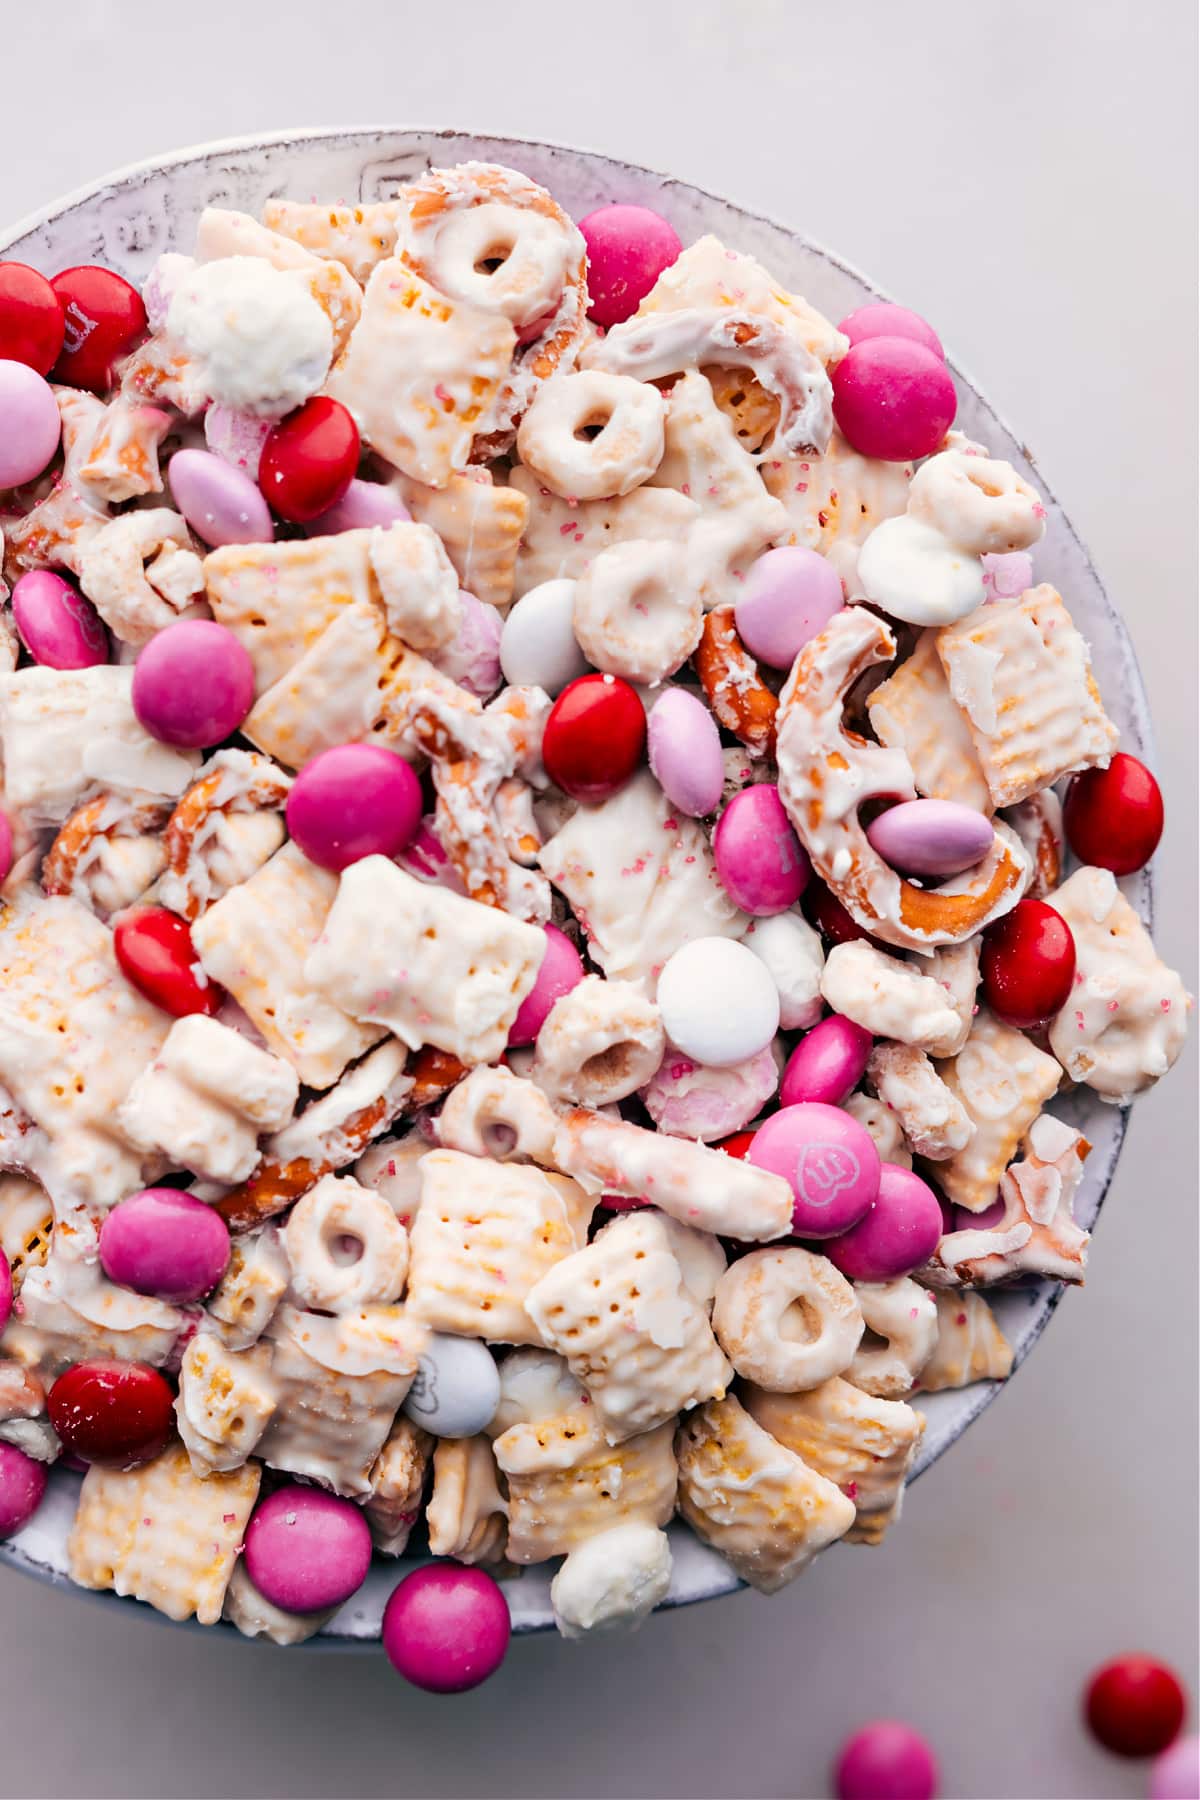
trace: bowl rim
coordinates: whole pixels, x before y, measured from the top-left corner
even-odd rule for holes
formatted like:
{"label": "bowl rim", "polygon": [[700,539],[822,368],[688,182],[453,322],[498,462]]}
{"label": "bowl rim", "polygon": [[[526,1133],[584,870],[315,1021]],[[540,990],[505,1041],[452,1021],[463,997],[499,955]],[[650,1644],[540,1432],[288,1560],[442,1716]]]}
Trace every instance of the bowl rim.
{"label": "bowl rim", "polygon": [[[283,128],[200,141],[164,153],[136,159],[72,189],[0,229],[0,259],[15,242],[147,177],[167,175],[173,170],[223,156],[356,139],[482,140],[520,152],[531,147],[598,162],[617,172],[628,171],[725,206],[796,241],[885,302],[893,297],[853,262],[802,230],[756,207],[658,168],[558,138],[521,136],[485,128],[395,122]],[[954,375],[1021,449],[1078,551],[1107,614],[1109,630],[1120,643],[1130,674],[1128,702],[1136,745],[1153,769],[1158,758],[1148,696],[1135,646],[1082,537],[1045,476],[1036,456],[959,360],[948,352],[946,360]],[[1011,1374],[1002,1382],[980,1381],[957,1430],[913,1472],[911,1484],[935,1464],[1010,1384],[1038,1342],[1063,1298],[1065,1284],[1041,1281],[1037,1317],[1015,1353]],[[106,1605],[126,1605],[127,1597],[84,1589],[9,1542],[0,1540],[0,1562],[44,1583]],[[1116,1120],[1109,1158],[1101,1174],[1093,1232],[1115,1176],[1132,1109],[1127,1103],[1112,1109]],[[378,1638],[317,1635],[292,1648],[328,1653],[372,1650]],[[1136,909],[1149,930],[1154,922],[1154,870],[1150,864],[1137,874]],[[732,1573],[728,1587],[665,1599],[656,1610],[665,1611],[721,1597],[748,1585]],[[211,1633],[194,1619],[172,1621],[145,1605],[140,1611],[153,1621]],[[549,1628],[544,1623],[515,1623],[514,1636],[534,1635]],[[246,1647],[270,1640],[245,1638]],[[229,1626],[224,1635],[243,1636]]]}

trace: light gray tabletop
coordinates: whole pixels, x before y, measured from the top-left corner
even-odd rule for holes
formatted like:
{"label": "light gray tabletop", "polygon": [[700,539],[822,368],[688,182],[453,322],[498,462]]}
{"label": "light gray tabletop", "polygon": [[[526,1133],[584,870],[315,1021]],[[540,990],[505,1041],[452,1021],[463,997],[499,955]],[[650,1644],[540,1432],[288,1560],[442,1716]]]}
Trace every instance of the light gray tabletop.
{"label": "light gray tabletop", "polygon": [[[673,172],[803,228],[923,313],[1033,448],[1131,625],[1156,717],[1169,829],[1158,863],[1159,948],[1195,988],[1195,634],[1194,9],[1188,0],[1010,0],[1001,8],[938,0],[903,7],[872,0],[608,0],[594,7],[464,0],[446,8],[396,0],[290,0],[288,7],[224,0],[150,10],[136,0],[77,0],[68,8],[6,1],[5,101],[0,116],[0,218],[10,220],[118,164],[195,141],[273,127],[386,120],[475,127],[569,140]],[[0,1574],[0,1793],[6,1796],[621,1796],[820,1797],[841,1735],[880,1712],[909,1718],[935,1740],[950,1797],[1142,1795],[1145,1771],[1103,1758],[1079,1727],[1076,1696],[1089,1667],[1122,1648],[1147,1647],[1196,1679],[1195,1045],[1173,1078],[1138,1107],[1083,1293],[1070,1294],[1010,1391],[910,1495],[903,1522],[882,1550],[837,1549],[776,1599],[745,1594],[653,1621],[636,1639],[585,1646],[521,1641],[494,1682],[460,1701],[434,1701],[406,1688],[379,1657],[297,1654],[206,1639]]]}

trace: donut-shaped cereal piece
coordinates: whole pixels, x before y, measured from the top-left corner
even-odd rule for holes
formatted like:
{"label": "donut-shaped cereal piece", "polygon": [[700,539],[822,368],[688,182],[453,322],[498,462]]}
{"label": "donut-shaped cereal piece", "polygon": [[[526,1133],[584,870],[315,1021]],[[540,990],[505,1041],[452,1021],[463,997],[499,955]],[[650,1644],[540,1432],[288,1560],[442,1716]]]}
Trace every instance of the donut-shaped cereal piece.
{"label": "donut-shaped cereal piece", "polygon": [[571,249],[569,237],[551,217],[502,199],[448,211],[423,256],[429,282],[451,297],[503,313],[519,331],[546,316],[558,305],[566,281]]}
{"label": "donut-shaped cereal piece", "polygon": [[633,682],[653,685],[675,673],[696,649],[701,637],[703,615],[699,595],[682,581],[678,546],[662,541],[634,540],[613,546],[595,557],[576,584],[573,614],[574,635],[582,651],[594,668]]}
{"label": "donut-shaped cereal piece", "polygon": [[755,1250],[735,1261],[717,1283],[712,1319],[713,1331],[739,1375],[772,1392],[794,1393],[814,1388],[850,1367],[865,1326],[854,1290],[828,1259],[798,1247]]}
{"label": "donut-shaped cereal piece", "polygon": [[466,1154],[503,1161],[515,1158],[551,1163],[557,1118],[544,1093],[531,1081],[520,1079],[504,1066],[478,1066],[450,1093],[437,1120],[437,1135],[440,1145]]}
{"label": "donut-shaped cereal piece", "polygon": [[318,1182],[294,1207],[284,1230],[284,1241],[292,1271],[292,1290],[304,1305],[323,1311],[336,1311],[397,1299],[408,1271],[408,1236],[385,1199],[350,1178],[327,1177]]}
{"label": "donut-shaped cereal piece", "polygon": [[709,703],[721,725],[736,736],[755,757],[774,754],[778,698],[761,677],[756,659],[750,654],[737,631],[733,604],[714,607],[705,617],[693,664]]}
{"label": "donut-shaped cereal piece", "polygon": [[659,1009],[632,983],[588,976],[557,1000],[537,1037],[532,1078],[550,1097],[598,1107],[627,1097],[651,1080],[663,1058],[666,1042]]}
{"label": "donut-shaped cereal piece", "polygon": [[1046,510],[1037,493],[1006,461],[958,451],[944,451],[930,458],[917,471],[909,489],[908,514],[936,528],[954,545],[974,555],[997,554],[1029,549],[1045,534]]}
{"label": "donut-shaped cereal piece", "polygon": [[591,500],[623,496],[650,478],[663,457],[665,406],[657,387],[628,377],[591,370],[558,375],[538,389],[517,431],[517,448],[521,459],[552,492],[566,499]]}
{"label": "donut-shaped cereal piece", "polygon": [[845,1377],[861,1390],[881,1399],[901,1399],[911,1392],[920,1373],[936,1349],[939,1327],[937,1308],[933,1293],[906,1277],[884,1283],[856,1283],[854,1290],[866,1328],[885,1343],[857,1350]]}

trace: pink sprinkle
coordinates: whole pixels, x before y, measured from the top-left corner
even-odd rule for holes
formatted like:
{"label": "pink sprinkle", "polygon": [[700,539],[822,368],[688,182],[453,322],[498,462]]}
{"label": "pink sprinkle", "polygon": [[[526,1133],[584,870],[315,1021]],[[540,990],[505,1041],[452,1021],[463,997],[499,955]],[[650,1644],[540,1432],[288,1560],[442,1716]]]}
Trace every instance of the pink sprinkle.
{"label": "pink sprinkle", "polygon": [[1111,1012],[1115,1012],[1119,1010],[1119,1002],[1115,999],[1108,1002],[1108,1010]]}
{"label": "pink sprinkle", "polygon": [[453,398],[443,384],[440,383],[435,386],[434,393],[435,398],[444,404],[453,405]]}
{"label": "pink sprinkle", "polygon": [[1167,1012],[1171,1010],[1172,1002],[1167,998],[1163,998],[1160,1002],[1160,1007],[1163,1012]]}
{"label": "pink sprinkle", "polygon": [[858,1492],[858,1484],[854,1480],[845,1485],[843,1491],[848,1498],[855,1500]]}
{"label": "pink sprinkle", "polygon": [[575,532],[575,521],[567,521],[559,527],[560,535],[566,536],[571,535]]}
{"label": "pink sprinkle", "polygon": [[919,1309],[915,1307],[910,1309],[910,1317],[914,1319],[919,1316]]}
{"label": "pink sprinkle", "polygon": [[802,481],[795,484],[795,491],[798,492],[803,493],[808,491],[808,483],[803,481]]}
{"label": "pink sprinkle", "polygon": [[690,483],[682,483],[679,491],[685,496],[690,496]]}
{"label": "pink sprinkle", "polygon": [[228,1512],[222,1515],[224,1524],[231,1524],[236,1522],[237,1513]]}
{"label": "pink sprinkle", "polygon": [[1033,511],[1035,517],[1042,519],[1046,517],[1046,508],[1039,502],[1034,503]]}
{"label": "pink sprinkle", "polygon": [[956,1317],[956,1323],[961,1326],[967,1324],[967,1316],[965,1312],[960,1312]]}

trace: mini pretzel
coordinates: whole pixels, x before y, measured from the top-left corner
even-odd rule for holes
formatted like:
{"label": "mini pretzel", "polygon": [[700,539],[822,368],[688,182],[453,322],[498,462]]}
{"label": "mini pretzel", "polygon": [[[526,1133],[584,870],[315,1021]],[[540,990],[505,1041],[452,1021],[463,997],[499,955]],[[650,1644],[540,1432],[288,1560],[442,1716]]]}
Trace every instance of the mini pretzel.
{"label": "mini pretzel", "polygon": [[1091,1147],[1083,1135],[1046,1114],[1030,1126],[1023,1159],[1011,1165],[1000,1180],[999,1195],[1004,1207],[1002,1217],[991,1226],[955,1231],[942,1238],[932,1260],[921,1270],[921,1279],[939,1287],[988,1285],[1026,1273],[1047,1276],[1068,1283],[1082,1283],[1090,1236],[1074,1222],[1072,1204],[1082,1178],[1083,1163]]}
{"label": "mini pretzel", "polygon": [[755,1250],[735,1261],[718,1282],[713,1307],[713,1330],[739,1375],[771,1391],[794,1392],[813,1387],[850,1367],[865,1325],[854,1290],[828,1259],[797,1247]]}
{"label": "mini pretzel", "polygon": [[409,1249],[407,1233],[383,1198],[349,1177],[325,1176],[296,1203],[284,1230],[284,1241],[291,1266],[291,1289],[306,1306],[325,1312],[340,1312],[371,1303],[390,1303],[400,1295],[408,1269]]}
{"label": "mini pretzel", "polygon": [[1005,461],[947,450],[928,458],[913,477],[908,497],[908,514],[933,526],[953,544],[974,555],[996,554],[1029,549],[1045,535],[1046,510],[1035,490]]}
{"label": "mini pretzel", "polygon": [[733,605],[716,606],[706,615],[693,663],[708,700],[719,722],[740,740],[754,756],[774,755],[778,699],[759,674],[757,662],[749,653],[736,630]]}
{"label": "mini pretzel", "polygon": [[534,793],[529,784],[518,777],[508,777],[498,785],[493,803],[494,812],[507,853],[511,861],[527,868],[535,866],[544,840],[534,809]]}
{"label": "mini pretzel", "polygon": [[986,1300],[976,1291],[936,1292],[938,1335],[934,1352],[921,1371],[919,1386],[922,1391],[931,1392],[963,1387],[982,1380],[1004,1380],[1011,1372],[1014,1359],[1013,1352]]}
{"label": "mini pretzel", "polygon": [[[218,752],[176,804],[163,837],[167,871],[158,890],[163,903],[190,921],[231,887],[248,878],[278,847],[284,834],[281,820],[277,832],[261,833],[262,841],[248,846],[230,842],[230,815],[278,814],[284,808],[292,779],[264,755],[235,749]],[[210,863],[214,850],[233,856],[232,881],[218,881]],[[248,849],[257,859],[245,867]]]}
{"label": "mini pretzel", "polygon": [[397,1418],[370,1474],[371,1494],[363,1506],[376,1549],[388,1556],[403,1556],[412,1528],[420,1513],[422,1495],[436,1440],[402,1413]]}
{"label": "mini pretzel", "polygon": [[613,327],[604,339],[588,347],[580,358],[583,369],[603,369],[651,382],[705,365],[752,369],[760,384],[780,401],[780,420],[766,451],[825,450],[833,425],[831,384],[822,364],[796,335],[763,316],[730,308],[708,307],[639,315]]}
{"label": "mini pretzel", "polygon": [[872,1052],[865,1074],[881,1100],[898,1118],[907,1145],[916,1154],[928,1160],[942,1160],[965,1148],[975,1127],[959,1099],[940,1078],[927,1055],[918,1047],[896,1043],[881,1043]]}
{"label": "mini pretzel", "polygon": [[120,393],[107,406],[92,394],[70,389],[55,390],[63,425],[64,466],[70,470],[73,484],[99,504],[116,504],[133,497],[163,491],[158,457],[159,447],[172,426],[171,416],[160,408],[135,402]]}
{"label": "mini pretzel", "polygon": [[109,509],[80,492],[64,473],[49,494],[17,521],[6,523],[4,574],[13,581],[23,572],[47,567],[66,569],[79,576],[85,550],[110,520]]}
{"label": "mini pretzel", "polygon": [[699,594],[681,579],[677,550],[669,543],[633,540],[600,553],[581,576],[575,590],[573,623],[576,638],[587,660],[597,668],[639,684],[656,685],[677,671],[699,645],[703,618]]}
{"label": "mini pretzel", "polygon": [[664,447],[664,403],[658,389],[647,383],[593,369],[557,375],[541,386],[521,421],[517,434],[517,449],[523,463],[553,492],[567,499],[592,500],[624,495],[651,477],[662,460]]}
{"label": "mini pretzel", "polygon": [[1052,788],[1045,788],[1006,810],[1005,818],[1017,835],[1031,860],[1033,871],[1027,897],[1045,899],[1057,888],[1062,877],[1064,837],[1062,805]]}
{"label": "mini pretzel", "polygon": [[935,1349],[938,1332],[938,1314],[933,1294],[910,1279],[904,1278],[884,1283],[855,1283],[854,1292],[866,1329],[885,1342],[877,1346],[860,1346],[845,1373],[847,1382],[878,1398],[899,1399],[910,1393]]}
{"label": "mini pretzel", "polygon": [[486,1435],[463,1439],[441,1439],[433,1450],[433,1489],[425,1511],[431,1554],[450,1558],[469,1565],[501,1562],[505,1557],[508,1505],[501,1491],[492,1445]]}
{"label": "mini pretzel", "polygon": [[149,875],[134,892],[124,895],[110,911],[129,903],[148,888],[163,867],[166,853],[159,848],[156,835],[169,815],[169,802],[154,800],[134,801],[119,795],[101,794],[85,802],[64,822],[43,862],[41,875],[42,891],[48,895],[70,894],[91,905],[89,881],[113,840],[149,839],[151,853],[138,859],[135,876]]}
{"label": "mini pretzel", "polygon": [[992,849],[973,869],[938,888],[920,888],[891,869],[871,847],[858,814],[863,803],[874,798],[914,798],[912,773],[904,753],[869,743],[846,730],[842,716],[847,693],[863,671],[895,654],[896,640],[887,625],[863,607],[845,607],[800,653],[781,695],[779,733],[780,797],[816,869],[858,923],[875,936],[902,948],[924,951],[971,937],[1015,906],[1029,880],[1029,861],[1014,834],[1005,825],[996,826]]}
{"label": "mini pretzel", "polygon": [[507,1068],[479,1065],[450,1094],[437,1119],[438,1142],[446,1148],[497,1160],[526,1159],[552,1166],[554,1133],[559,1120],[542,1090],[531,1081],[520,1079]]}
{"label": "mini pretzel", "polygon": [[[155,632],[172,623],[192,598],[204,592],[204,580],[200,558],[191,550],[191,541],[184,518],[166,507],[130,512],[110,521],[86,544],[81,555],[79,575],[82,588],[106,623],[123,642],[143,645]],[[184,553],[186,559],[157,568],[155,561],[165,549]]]}

